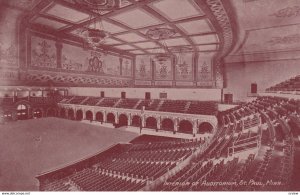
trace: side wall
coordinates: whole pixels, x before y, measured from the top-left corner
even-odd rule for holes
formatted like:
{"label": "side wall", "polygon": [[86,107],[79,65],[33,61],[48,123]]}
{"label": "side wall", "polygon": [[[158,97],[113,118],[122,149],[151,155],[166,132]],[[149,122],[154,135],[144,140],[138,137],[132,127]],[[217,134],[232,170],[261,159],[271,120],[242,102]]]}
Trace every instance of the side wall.
{"label": "side wall", "polygon": [[121,97],[121,92],[126,92],[126,98],[145,98],[145,92],[151,92],[151,99],[159,99],[159,93],[167,93],[167,99],[180,100],[188,100],[211,101],[221,101],[221,89],[179,89],[157,88],[93,88],[73,87],[69,87],[68,90],[70,95],[94,96],[100,96],[100,91],[104,91],[106,97]]}
{"label": "side wall", "polygon": [[[251,83],[257,83],[258,88],[258,92],[264,92],[268,88],[283,81],[300,74],[300,59],[292,59],[296,56],[290,56],[291,58],[282,59],[278,59],[280,56],[274,56],[272,60],[263,59],[262,61],[257,61],[235,62],[227,62],[225,65],[225,75],[227,83],[227,87],[224,89],[224,93],[233,93],[234,101],[242,101],[246,100],[248,92],[250,94],[250,89]],[[248,60],[247,58],[243,60]]]}

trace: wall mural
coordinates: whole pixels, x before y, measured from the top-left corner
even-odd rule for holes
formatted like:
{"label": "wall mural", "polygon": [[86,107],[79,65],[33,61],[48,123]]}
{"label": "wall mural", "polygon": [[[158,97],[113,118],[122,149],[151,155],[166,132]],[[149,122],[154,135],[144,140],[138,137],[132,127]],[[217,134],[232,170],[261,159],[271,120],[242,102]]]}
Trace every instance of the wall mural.
{"label": "wall mural", "polygon": [[78,71],[86,71],[88,67],[88,57],[90,54],[88,51],[83,49],[79,47],[68,44],[63,44],[62,51],[62,69]]}
{"label": "wall mural", "polygon": [[56,68],[57,66],[57,61],[56,52],[55,41],[43,39],[38,37],[32,36],[31,39],[31,66],[43,67],[52,68]]}
{"label": "wall mural", "polygon": [[155,79],[158,80],[172,80],[173,78],[173,70],[171,60],[167,60],[166,62],[156,63],[158,62],[153,63],[155,64]]}
{"label": "wall mural", "polygon": [[20,12],[17,10],[4,7],[1,7],[1,15],[0,24],[1,28],[0,35],[0,66],[6,66],[10,67],[14,66],[17,67],[18,65],[17,51],[18,47],[17,36],[17,23]]}
{"label": "wall mural", "polygon": [[152,69],[150,56],[142,55],[140,56],[136,56],[135,76],[136,79],[147,80],[151,80],[152,78]]}
{"label": "wall mural", "polygon": [[193,53],[182,53],[180,54],[176,54],[175,67],[175,72],[176,80],[191,81],[193,78]]}
{"label": "wall mural", "polygon": [[213,57],[215,53],[199,53],[198,60],[198,81],[212,81],[212,63]]}
{"label": "wall mural", "polygon": [[80,71],[84,72],[93,73],[100,75],[121,76],[121,63],[122,65],[122,76],[128,77],[132,76],[132,60],[125,58],[120,58],[119,56],[102,52],[85,50],[85,49],[75,46],[67,44],[63,44],[62,53],[62,68],[67,70]]}
{"label": "wall mural", "polygon": [[54,83],[59,86],[60,85],[65,86],[63,85],[80,86],[91,86],[93,87],[100,86],[113,87],[111,86],[118,87],[127,87],[131,85],[132,80],[130,79],[119,78],[113,77],[106,77],[91,75],[84,74],[80,74],[58,73],[50,72],[32,71],[34,70],[26,72],[22,72],[21,77],[22,80],[28,84],[32,83],[37,84],[37,83],[42,85],[46,83],[46,84],[50,81]]}
{"label": "wall mural", "polygon": [[122,76],[131,77],[132,75],[132,60],[124,58],[120,58],[120,60],[119,58],[122,69]]}

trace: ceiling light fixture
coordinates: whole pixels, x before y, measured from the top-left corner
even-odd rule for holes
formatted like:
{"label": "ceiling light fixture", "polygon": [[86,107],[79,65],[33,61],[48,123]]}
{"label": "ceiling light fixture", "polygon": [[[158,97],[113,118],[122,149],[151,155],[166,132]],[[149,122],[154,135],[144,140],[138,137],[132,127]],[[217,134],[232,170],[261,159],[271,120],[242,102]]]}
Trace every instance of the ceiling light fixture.
{"label": "ceiling light fixture", "polygon": [[166,28],[152,28],[154,29],[149,29],[146,33],[147,36],[152,39],[161,42],[162,46],[152,59],[156,62],[160,64],[166,63],[165,62],[169,59],[170,59],[172,55],[170,53],[165,40],[171,37],[176,34],[176,31],[172,29]]}

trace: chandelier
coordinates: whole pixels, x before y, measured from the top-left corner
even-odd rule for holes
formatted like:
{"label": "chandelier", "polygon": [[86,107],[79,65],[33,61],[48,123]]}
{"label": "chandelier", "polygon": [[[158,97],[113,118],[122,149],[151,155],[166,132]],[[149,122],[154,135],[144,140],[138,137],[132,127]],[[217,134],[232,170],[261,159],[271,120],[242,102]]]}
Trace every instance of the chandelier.
{"label": "chandelier", "polygon": [[[97,19],[93,18],[92,13],[90,16],[90,21],[94,20],[92,24],[91,25],[84,28],[81,32],[81,34],[88,46],[93,48],[95,50],[104,43],[106,39],[110,36],[109,32],[105,31],[102,21],[97,21]],[[89,10],[93,12],[95,12],[95,14],[100,14],[104,11],[109,12],[109,11],[113,11],[117,9],[119,9],[121,1],[122,0],[73,0],[76,5],[81,7],[81,8]]]}
{"label": "chandelier", "polygon": [[167,39],[174,35],[176,33],[175,30],[167,28],[152,28],[154,29],[149,29],[146,34],[148,37],[154,40],[161,41],[162,46],[157,53],[157,54],[154,55],[153,60],[154,61],[160,64],[162,64],[166,62],[167,60],[171,58],[171,55],[167,46],[165,39]]}
{"label": "chandelier", "polygon": [[101,29],[93,28],[95,29],[91,29],[85,28],[87,29],[82,30],[82,35],[84,38],[86,43],[95,50],[96,49],[104,43],[105,41],[110,35],[107,31]]}

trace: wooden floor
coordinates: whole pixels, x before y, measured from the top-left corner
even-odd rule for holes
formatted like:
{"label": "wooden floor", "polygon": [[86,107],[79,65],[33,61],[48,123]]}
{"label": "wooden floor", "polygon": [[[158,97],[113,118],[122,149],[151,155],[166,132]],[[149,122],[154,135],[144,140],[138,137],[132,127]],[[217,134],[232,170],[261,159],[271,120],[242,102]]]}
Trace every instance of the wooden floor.
{"label": "wooden floor", "polygon": [[98,152],[107,148],[113,144],[120,142],[128,142],[139,135],[138,134],[126,131],[122,131],[105,127],[101,127],[64,119],[54,118],[42,118],[23,121],[11,122],[0,126],[0,191],[38,191],[38,181],[34,178],[38,174],[75,161]]}

